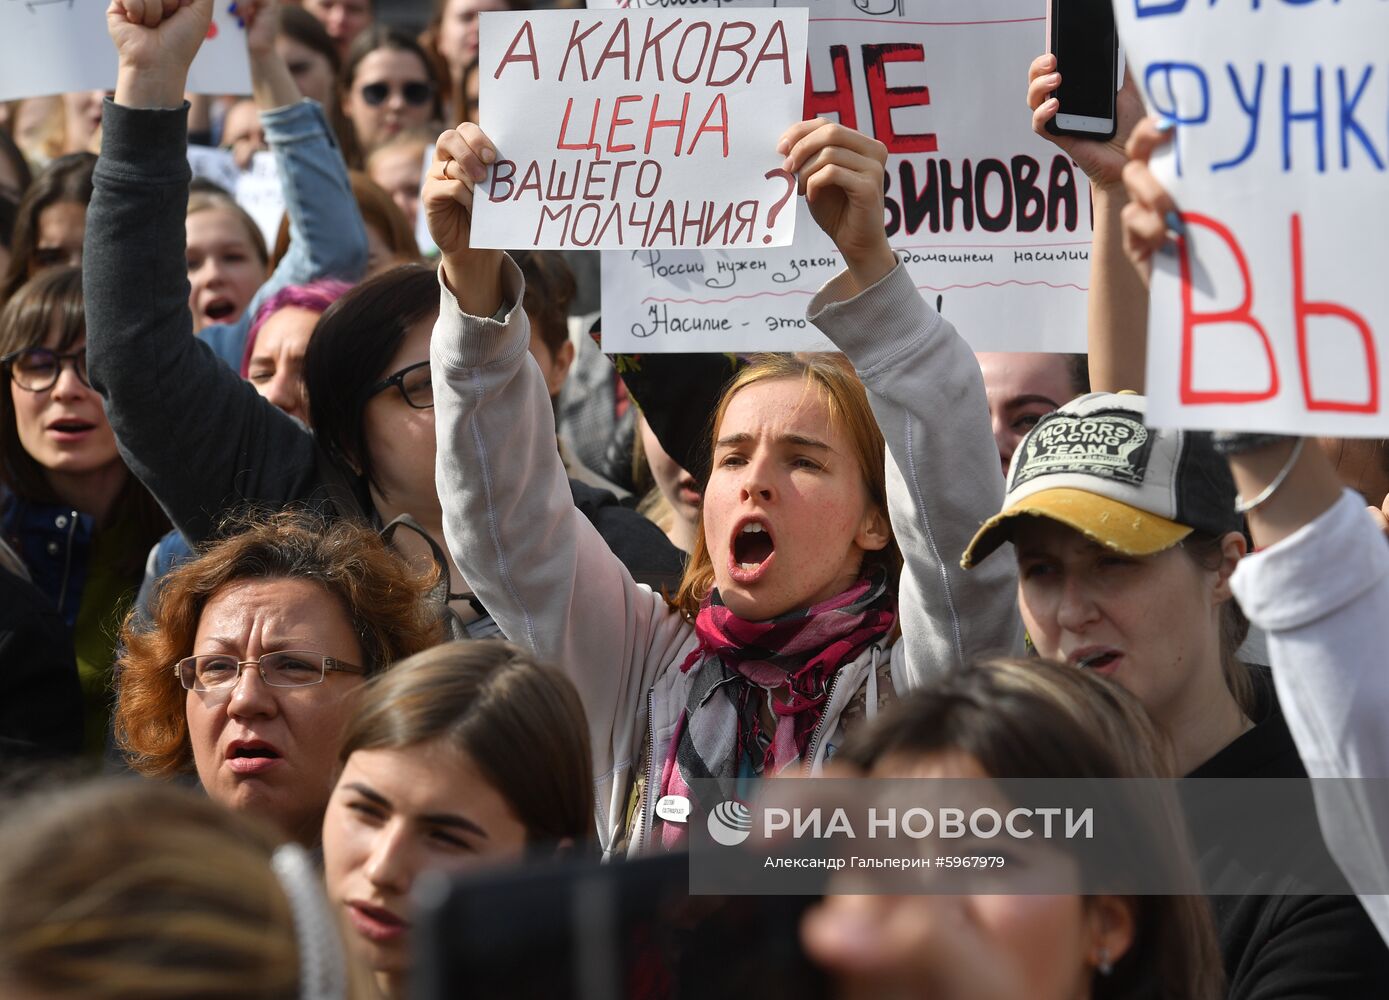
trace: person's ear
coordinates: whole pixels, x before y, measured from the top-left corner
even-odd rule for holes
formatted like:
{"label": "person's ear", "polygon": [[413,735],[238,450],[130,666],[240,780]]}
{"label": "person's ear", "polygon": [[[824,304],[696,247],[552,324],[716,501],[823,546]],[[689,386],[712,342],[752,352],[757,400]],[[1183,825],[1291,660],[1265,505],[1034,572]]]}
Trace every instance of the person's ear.
{"label": "person's ear", "polygon": [[859,548],[865,551],[879,551],[884,549],[890,544],[892,537],[890,523],[886,512],[873,504],[866,513],[854,540]]}
{"label": "person's ear", "polygon": [[1221,539],[1221,561],[1216,571],[1217,575],[1214,593],[1215,602],[1219,604],[1233,598],[1233,592],[1230,584],[1230,580],[1237,565],[1247,552],[1247,540],[1241,532],[1227,532]]}
{"label": "person's ear", "polygon": [[1106,975],[1133,946],[1136,930],[1135,908],[1133,900],[1127,897],[1108,895],[1087,896],[1087,906],[1086,963],[1102,975]]}

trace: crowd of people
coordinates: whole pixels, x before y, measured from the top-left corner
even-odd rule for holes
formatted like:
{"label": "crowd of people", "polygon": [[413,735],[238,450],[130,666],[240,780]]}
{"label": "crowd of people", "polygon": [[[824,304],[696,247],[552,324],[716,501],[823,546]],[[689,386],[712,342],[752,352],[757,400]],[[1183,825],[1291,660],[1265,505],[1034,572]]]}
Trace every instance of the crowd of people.
{"label": "crowd of people", "polygon": [[[1389,617],[1389,448],[1382,442],[1148,428],[1144,380],[1150,262],[1172,239],[1177,206],[1146,165],[1173,125],[1147,118],[1131,79],[1118,96],[1118,133],[1107,142],[1049,133],[1060,69],[1050,54],[1019,70],[1019,112],[1086,171],[1094,197],[1087,355],[977,354],[914,284],[884,230],[884,145],[824,118],[788,124],[775,149],[845,266],[808,304],[807,317],[840,353],[652,356],[616,366],[598,350],[594,255],[474,249],[469,240],[473,191],[499,153],[477,122],[477,15],[515,0],[440,0],[420,36],[375,22],[371,0],[238,0],[253,80],[250,98],[185,97],[188,70],[208,30],[214,0],[111,0],[106,22],[120,63],[114,92],[25,99],[0,113],[0,795],[0,995],[19,998],[406,998],[416,977],[412,893],[424,875],[579,860],[611,864],[688,847],[710,783],[737,799],[773,776],[836,774],[869,778],[1378,779],[1389,773],[1389,675],[1375,653]],[[988,1000],[1357,1000],[1389,994],[1389,805],[1370,796],[1356,809],[1331,808],[1300,850],[1334,858],[1355,894],[824,896],[800,920],[800,945],[834,994]],[[190,175],[189,143],[274,157],[286,212],[274,245],[231,193]],[[1176,853],[1171,874],[1215,885],[1242,866],[1241,844],[1215,835]]]}

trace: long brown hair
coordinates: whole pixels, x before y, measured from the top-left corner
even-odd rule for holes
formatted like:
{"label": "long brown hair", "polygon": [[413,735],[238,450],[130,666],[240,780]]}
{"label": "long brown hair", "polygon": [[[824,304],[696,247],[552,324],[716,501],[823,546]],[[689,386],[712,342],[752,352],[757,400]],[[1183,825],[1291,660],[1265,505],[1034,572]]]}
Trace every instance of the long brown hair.
{"label": "long brown hair", "polygon": [[[44,344],[56,326],[58,333],[57,352],[67,352],[86,335],[81,268],[64,266],[45,270],[23,285],[0,313],[0,356]],[[108,524],[131,522],[134,532],[127,552],[121,553],[116,569],[126,577],[140,574],[150,547],[171,527],[165,515],[149,491],[127,469],[126,480],[109,515]],[[0,391],[0,480],[17,498],[41,504],[61,504],[49,481],[47,471],[23,446],[18,435],[12,391]]]}
{"label": "long brown hair", "polygon": [[[61,1000],[296,1000],[304,994],[300,967],[304,936],[315,929],[297,930],[293,906],[271,863],[281,838],[260,820],[230,812],[191,790],[150,783],[110,779],[87,786],[42,794],[6,809],[0,834],[0,990]],[[349,964],[347,999],[367,997],[368,979]],[[327,935],[338,931],[327,921],[316,932]]]}
{"label": "long brown hair", "polygon": [[[711,454],[728,406],[736,393],[754,384],[783,379],[800,379],[808,391],[817,392],[827,407],[831,423],[841,428],[851,445],[861,473],[869,501],[887,518],[884,439],[873,415],[865,388],[847,360],[838,354],[766,354],[755,357],[733,376],[717,404],[710,427]],[[702,524],[672,605],[691,620],[714,585],[714,571]],[[864,567],[884,570],[894,591],[901,566],[901,556],[894,538],[883,550],[865,552]]]}
{"label": "long brown hair", "polygon": [[561,672],[538,663],[518,647],[499,640],[469,640],[437,646],[402,661],[368,687],[360,709],[349,726],[341,754],[343,763],[357,750],[405,749],[439,741],[467,755],[508,803],[527,830],[528,841],[538,846],[569,840],[580,846],[592,843],[596,829],[591,751],[585,714],[575,687]]}
{"label": "long brown hair", "polygon": [[98,157],[89,153],[76,153],[57,157],[29,185],[19,205],[11,248],[12,256],[0,284],[0,305],[4,305],[39,269],[34,258],[38,247],[40,218],[45,209],[57,204],[70,203],[88,206],[93,194],[93,172]]}
{"label": "long brown hair", "polygon": [[119,637],[125,652],[118,662],[120,689],[115,721],[116,737],[137,771],[150,776],[171,777],[192,768],[192,753],[185,710],[186,695],[172,669],[178,660],[191,654],[198,625],[207,602],[227,587],[243,580],[294,579],[315,582],[342,604],[363,651],[362,665],[370,675],[437,642],[441,636],[440,609],[428,598],[435,574],[416,574],[370,527],[344,519],[329,520],[303,511],[288,511],[261,518],[250,517],[234,523],[243,527],[164,577],[152,603],[148,622],[135,610],[127,617]]}
{"label": "long brown hair", "polygon": [[[895,701],[870,725],[853,734],[834,760],[868,772],[887,757],[921,757],[959,751],[972,757],[990,777],[1002,779],[1057,778],[1124,779],[1174,778],[1172,753],[1138,700],[1118,684],[1074,667],[1040,659],[992,659],[947,672]],[[1095,977],[1091,994],[1094,1000],[1214,1000],[1223,995],[1223,971],[1210,908],[1204,897],[1187,895],[1143,895],[1126,897],[1135,919],[1134,944],[1114,963],[1111,975]],[[1191,861],[1177,847],[1188,837],[1173,809],[1144,810],[1164,828],[1144,831],[1165,849],[1149,853],[1171,867],[1169,885],[1196,884]]]}

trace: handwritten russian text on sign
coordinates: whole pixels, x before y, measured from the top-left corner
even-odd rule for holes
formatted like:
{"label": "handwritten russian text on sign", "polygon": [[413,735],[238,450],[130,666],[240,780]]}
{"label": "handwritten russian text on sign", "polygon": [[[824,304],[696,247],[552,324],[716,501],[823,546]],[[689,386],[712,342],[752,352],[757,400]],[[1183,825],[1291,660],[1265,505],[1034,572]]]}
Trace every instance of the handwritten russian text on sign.
{"label": "handwritten russian text on sign", "polygon": [[788,244],[793,236],[795,183],[775,149],[780,134],[799,117],[807,24],[805,11],[741,11],[737,15],[549,11],[482,14],[480,56],[482,125],[501,155],[474,198],[473,245],[494,247],[605,248],[745,247]]}
{"label": "handwritten russian text on sign", "polygon": [[[941,308],[978,350],[1083,351],[1091,226],[1090,190],[1084,174],[1057,147],[1033,134],[1023,95],[1029,63],[1045,49],[1046,0],[803,0],[811,15],[803,115],[835,119],[880,139],[889,149],[885,226],[921,293]],[[801,199],[794,246],[761,252],[634,250],[604,254],[604,348],[611,351],[708,351],[830,349],[804,316],[811,295],[843,266],[836,250],[811,219]],[[719,0],[724,9],[769,5],[772,0]]]}
{"label": "handwritten russian text on sign", "polygon": [[1116,11],[1133,69],[1152,111],[1177,121],[1173,144],[1153,165],[1181,208],[1187,234],[1157,259],[1152,286],[1148,366],[1149,418],[1165,425],[1286,431],[1301,434],[1389,436],[1384,387],[1389,318],[1384,272],[1389,256],[1385,173],[1389,158],[1389,5],[1377,0],[1294,2],[1287,0],[1227,0],[1213,7],[1203,0],[1116,0]]}
{"label": "handwritten russian text on sign", "polygon": [[[118,58],[107,31],[105,14],[110,0],[0,0],[0,100],[115,87]],[[189,90],[196,93],[249,94],[251,87],[244,32],[222,4],[218,4],[207,38],[190,68]]]}

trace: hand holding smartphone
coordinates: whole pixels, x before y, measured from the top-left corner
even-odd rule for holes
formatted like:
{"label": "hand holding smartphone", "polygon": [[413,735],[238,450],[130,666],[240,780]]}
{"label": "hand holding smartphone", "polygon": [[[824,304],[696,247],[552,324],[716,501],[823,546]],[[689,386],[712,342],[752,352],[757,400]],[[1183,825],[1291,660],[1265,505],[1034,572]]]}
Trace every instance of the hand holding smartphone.
{"label": "hand holding smartphone", "polygon": [[1061,74],[1061,85],[1054,94],[1059,103],[1058,112],[1045,128],[1053,134],[1098,139],[1110,139],[1116,131],[1116,96],[1119,78],[1119,54],[1117,32],[1110,0],[1049,0],[1047,19],[1049,51],[1055,55],[1057,72]]}

